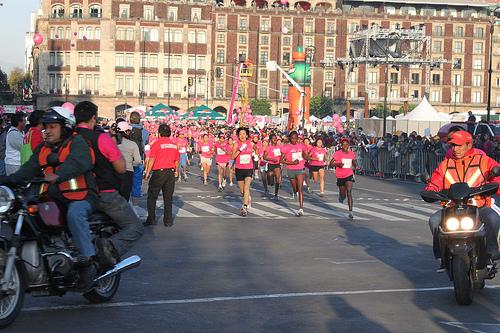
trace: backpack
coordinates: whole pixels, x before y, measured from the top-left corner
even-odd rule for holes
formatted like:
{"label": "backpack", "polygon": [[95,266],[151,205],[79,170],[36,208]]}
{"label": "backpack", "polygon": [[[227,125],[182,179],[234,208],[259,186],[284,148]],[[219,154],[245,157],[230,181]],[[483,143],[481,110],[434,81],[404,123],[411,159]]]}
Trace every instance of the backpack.
{"label": "backpack", "polygon": [[32,139],[32,132],[30,129],[27,134],[25,136],[23,144],[20,151],[21,157],[21,165],[27,162],[31,157],[33,152],[32,151],[31,143]]}
{"label": "backpack", "polygon": [[144,160],[145,154],[144,146],[142,138],[142,128],[139,128],[133,127],[129,135],[129,140],[130,140],[136,143],[139,149],[140,154],[142,159]]}

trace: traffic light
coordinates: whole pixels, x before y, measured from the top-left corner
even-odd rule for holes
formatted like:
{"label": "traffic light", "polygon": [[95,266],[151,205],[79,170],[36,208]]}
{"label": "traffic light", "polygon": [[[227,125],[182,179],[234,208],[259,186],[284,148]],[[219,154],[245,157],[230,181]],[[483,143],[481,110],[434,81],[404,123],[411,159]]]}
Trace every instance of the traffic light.
{"label": "traffic light", "polygon": [[215,70],[215,74],[216,78],[221,78],[223,75],[223,69],[221,67],[217,67]]}
{"label": "traffic light", "polygon": [[193,86],[194,81],[193,78],[194,77],[188,77],[188,85],[189,87]]}

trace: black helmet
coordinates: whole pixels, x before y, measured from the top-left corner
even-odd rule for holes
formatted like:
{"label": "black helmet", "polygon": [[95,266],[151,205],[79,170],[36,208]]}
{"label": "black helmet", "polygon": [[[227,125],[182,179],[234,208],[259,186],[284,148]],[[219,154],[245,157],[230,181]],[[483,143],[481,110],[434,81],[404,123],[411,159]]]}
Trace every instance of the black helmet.
{"label": "black helmet", "polygon": [[65,126],[71,129],[76,125],[76,121],[74,115],[68,109],[61,107],[52,107],[47,110],[43,116],[41,121],[43,124],[54,123],[60,123]]}

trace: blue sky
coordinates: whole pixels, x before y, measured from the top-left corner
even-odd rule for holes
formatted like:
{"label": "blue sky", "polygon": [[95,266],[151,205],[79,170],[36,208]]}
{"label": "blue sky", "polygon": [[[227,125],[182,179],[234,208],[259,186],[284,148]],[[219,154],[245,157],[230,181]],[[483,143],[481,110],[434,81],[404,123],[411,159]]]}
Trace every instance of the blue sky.
{"label": "blue sky", "polygon": [[17,66],[24,69],[24,45],[25,33],[30,29],[30,13],[39,7],[40,0],[0,0],[3,5],[0,8],[0,66],[3,71],[9,73],[11,69]]}

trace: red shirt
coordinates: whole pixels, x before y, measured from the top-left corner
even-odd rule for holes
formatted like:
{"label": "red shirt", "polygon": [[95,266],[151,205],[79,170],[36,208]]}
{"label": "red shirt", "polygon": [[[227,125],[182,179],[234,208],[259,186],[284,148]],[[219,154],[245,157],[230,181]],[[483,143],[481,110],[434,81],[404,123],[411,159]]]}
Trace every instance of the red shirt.
{"label": "red shirt", "polygon": [[161,137],[151,145],[150,153],[149,157],[154,159],[152,170],[169,169],[176,167],[176,162],[180,160],[180,156],[176,143],[175,145],[169,137]]}
{"label": "red shirt", "polygon": [[[32,151],[41,143],[43,142],[43,138],[41,130],[35,127],[33,127],[29,129],[24,138],[24,143],[30,143]],[[29,141],[30,139],[30,135],[31,137],[31,141]]]}

